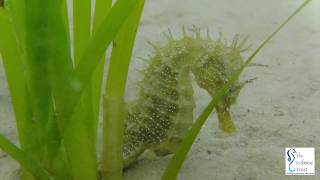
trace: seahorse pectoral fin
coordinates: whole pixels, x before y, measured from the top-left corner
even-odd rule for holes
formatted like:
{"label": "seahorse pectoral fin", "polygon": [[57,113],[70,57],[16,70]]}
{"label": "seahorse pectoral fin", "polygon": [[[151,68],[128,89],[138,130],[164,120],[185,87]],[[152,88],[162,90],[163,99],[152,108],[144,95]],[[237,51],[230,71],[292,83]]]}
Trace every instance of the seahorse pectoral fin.
{"label": "seahorse pectoral fin", "polygon": [[234,123],[233,123],[229,109],[230,108],[222,108],[217,106],[216,109],[218,116],[219,123],[219,127],[223,132],[230,133],[234,133],[236,130]]}
{"label": "seahorse pectoral fin", "polygon": [[252,83],[258,78],[256,77],[254,78],[252,78],[245,81],[241,82],[235,87],[235,91],[241,92],[239,91],[246,85],[250,83]]}
{"label": "seahorse pectoral fin", "polygon": [[251,63],[247,66],[252,67],[267,67],[265,68],[269,67],[270,67],[270,66],[266,64],[256,63]]}
{"label": "seahorse pectoral fin", "polygon": [[[234,94],[235,97],[238,97],[241,90],[245,85],[252,83],[257,79],[259,78],[254,77],[256,78],[252,78],[245,81],[239,83],[231,88],[231,93]],[[235,103],[233,102],[229,103],[231,104]]]}

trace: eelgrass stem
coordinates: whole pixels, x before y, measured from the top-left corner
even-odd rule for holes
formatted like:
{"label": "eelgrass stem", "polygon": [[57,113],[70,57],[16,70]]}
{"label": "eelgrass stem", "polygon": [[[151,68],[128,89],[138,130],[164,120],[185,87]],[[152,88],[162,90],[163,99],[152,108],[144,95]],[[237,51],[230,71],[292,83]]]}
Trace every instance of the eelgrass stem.
{"label": "eelgrass stem", "polygon": [[123,162],[123,146],[124,132],[125,106],[124,102],[126,82],[127,80],[128,70],[131,58],[132,52],[137,30],[144,5],[144,0],[140,0],[132,13],[128,18],[122,27],[114,40],[106,86],[106,94],[104,98],[103,129],[103,150],[102,154],[103,174],[105,180],[122,180]]}
{"label": "eelgrass stem", "polygon": [[21,166],[29,172],[35,177],[33,178],[44,180],[51,180],[50,176],[49,175],[41,166],[41,165],[31,159],[28,154],[27,154],[12,143],[6,138],[2,135],[0,133],[0,148],[10,155],[13,159],[17,160],[21,165]]}

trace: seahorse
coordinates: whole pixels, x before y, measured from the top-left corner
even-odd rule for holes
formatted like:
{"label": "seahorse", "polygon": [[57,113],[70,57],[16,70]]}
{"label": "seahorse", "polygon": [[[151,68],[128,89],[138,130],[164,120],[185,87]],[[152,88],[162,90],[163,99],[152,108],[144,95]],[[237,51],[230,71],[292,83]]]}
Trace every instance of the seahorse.
{"label": "seahorse", "polygon": [[[143,79],[138,83],[140,88],[137,100],[129,103],[126,107],[126,114],[123,156],[124,158],[124,167],[128,166],[133,162],[147,149],[151,150],[159,156],[170,154],[175,152],[182,140],[185,134],[189,129],[193,123],[193,111],[195,107],[194,93],[192,85],[191,73],[194,74],[197,84],[208,92],[213,97],[217,89],[221,88],[228,78],[241,64],[243,60],[240,54],[243,50],[246,38],[238,44],[238,36],[235,37],[233,43],[230,45],[223,44],[220,37],[217,41],[212,40],[209,36],[205,38],[201,37],[200,30],[193,30],[195,35],[190,37],[183,28],[183,37],[180,39],[174,39],[170,31],[168,35],[168,43],[164,46],[158,46],[151,43],[156,53],[148,59],[149,65],[142,71],[144,75]],[[236,82],[221,102],[216,108],[218,115],[220,129],[226,132],[233,132],[235,129],[231,119],[229,108],[235,101],[241,89],[246,82]]]}

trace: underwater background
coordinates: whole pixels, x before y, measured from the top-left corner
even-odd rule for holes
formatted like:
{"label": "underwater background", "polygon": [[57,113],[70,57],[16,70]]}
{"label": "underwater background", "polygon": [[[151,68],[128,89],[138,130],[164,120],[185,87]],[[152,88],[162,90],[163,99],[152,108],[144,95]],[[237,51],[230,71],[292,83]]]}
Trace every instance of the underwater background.
{"label": "underwater background", "polygon": [[[237,131],[231,135],[226,135],[219,130],[216,116],[214,112],[198,137],[180,173],[180,179],[185,180],[201,179],[206,180],[220,180],[289,179],[320,179],[320,155],[318,151],[320,147],[320,140],[318,136],[320,127],[320,5],[320,1],[314,1],[270,42],[256,58],[254,62],[261,65],[249,67],[243,74],[242,79],[258,78],[252,83],[247,85],[242,91],[236,104],[230,108]],[[220,31],[226,40],[230,42],[235,34],[249,35],[249,42],[253,49],[300,4],[302,0],[271,0],[267,1],[259,0],[147,0],[138,34],[132,63],[129,74],[129,81],[127,90],[128,100],[134,99],[137,94],[135,82],[142,78],[137,69],[144,67],[143,61],[138,57],[147,57],[148,54],[152,54],[152,49],[145,41],[165,43],[167,39],[161,34],[170,28],[173,33],[174,37],[182,37],[182,25],[189,29],[194,25],[202,30],[205,36],[207,27],[215,39]],[[285,147],[316,147],[316,176],[285,176]],[[125,172],[125,180],[155,180],[159,179],[170,157],[154,157],[146,153],[136,164]],[[3,69],[0,69],[0,131],[16,143],[17,141],[14,119]],[[19,167],[16,163],[0,151],[0,180],[5,180]],[[194,83],[195,97],[197,105],[194,114],[196,118],[210,100],[210,96]]]}

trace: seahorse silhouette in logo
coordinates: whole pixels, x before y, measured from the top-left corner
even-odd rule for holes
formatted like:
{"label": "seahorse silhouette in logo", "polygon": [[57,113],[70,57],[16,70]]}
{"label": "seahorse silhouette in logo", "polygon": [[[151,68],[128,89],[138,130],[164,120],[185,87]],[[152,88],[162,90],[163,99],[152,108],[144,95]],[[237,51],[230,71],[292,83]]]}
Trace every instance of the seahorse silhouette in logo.
{"label": "seahorse silhouette in logo", "polygon": [[[193,96],[193,91],[191,73],[193,73],[197,84],[208,92],[213,97],[218,89],[222,87],[227,80],[234,71],[239,68],[243,61],[241,54],[245,49],[246,38],[240,39],[237,34],[232,43],[229,45],[221,41],[221,37],[215,41],[211,39],[209,35],[205,38],[201,37],[200,30],[193,28],[194,36],[188,35],[183,28],[183,39],[174,39],[170,31],[167,35],[168,39],[168,43],[164,46],[158,46],[151,43],[156,53],[147,60],[148,65],[142,72],[144,77],[138,84],[140,88],[137,100],[127,104],[126,109],[127,114],[125,124],[124,147],[123,155],[124,157],[124,166],[126,167],[134,161],[147,149],[151,150],[159,156],[170,154],[175,152],[186,133],[193,123],[193,111],[195,107],[195,102]],[[231,119],[229,108],[235,101],[238,96],[241,89],[248,81],[241,82],[237,81],[216,108],[218,116],[220,129],[229,133],[236,130]]]}
{"label": "seahorse silhouette in logo", "polygon": [[288,150],[287,153],[288,159],[287,160],[289,163],[289,167],[288,168],[290,172],[294,172],[295,170],[295,168],[293,168],[292,170],[291,165],[294,161],[295,159],[295,155],[293,154],[297,153],[295,149],[292,148]]}

